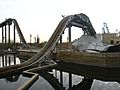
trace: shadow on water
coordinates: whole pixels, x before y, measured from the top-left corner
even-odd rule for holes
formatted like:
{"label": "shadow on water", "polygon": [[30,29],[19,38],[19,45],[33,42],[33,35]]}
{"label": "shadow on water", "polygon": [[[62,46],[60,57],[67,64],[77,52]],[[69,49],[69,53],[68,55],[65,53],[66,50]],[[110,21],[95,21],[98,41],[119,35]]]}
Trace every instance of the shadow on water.
{"label": "shadow on water", "polygon": [[[74,64],[76,65],[65,63],[59,63],[57,67],[51,70],[47,71],[41,71],[37,74],[39,74],[39,79],[28,89],[31,90],[120,90],[120,86],[119,83],[120,79],[119,76],[120,76],[119,72],[119,68],[107,68],[109,69],[95,67],[80,65]],[[3,78],[0,79],[0,90],[7,90],[7,89],[11,90],[15,90],[25,83],[28,79],[29,81],[29,77],[25,77],[24,75],[15,75],[15,76]],[[16,56],[18,55],[14,55],[8,54],[10,55],[4,55],[0,56],[0,67],[5,67],[11,65],[19,64],[22,63],[23,60],[21,60]],[[116,75],[117,74],[119,75]]]}

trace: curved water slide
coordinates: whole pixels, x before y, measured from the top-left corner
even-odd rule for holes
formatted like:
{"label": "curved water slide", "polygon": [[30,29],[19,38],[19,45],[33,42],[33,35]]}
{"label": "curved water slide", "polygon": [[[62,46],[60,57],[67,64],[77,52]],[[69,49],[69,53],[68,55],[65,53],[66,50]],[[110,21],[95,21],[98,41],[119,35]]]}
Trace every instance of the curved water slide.
{"label": "curved water slide", "polygon": [[86,33],[92,35],[90,36],[95,36],[96,34],[96,33],[92,26],[88,17],[86,19],[86,15],[85,15],[81,13],[82,14],[70,15],[68,16],[63,18],[60,22],[52,35],[46,44],[41,51],[40,51],[35,55],[31,58],[27,60],[28,61],[22,63],[18,65],[15,65],[6,67],[0,68],[0,77],[6,76],[8,73],[9,75],[12,74],[10,75],[17,73],[21,73],[21,72],[29,69],[35,67],[46,58],[46,56],[50,55],[50,54],[55,47],[60,38],[60,37],[63,33],[66,28],[70,25],[79,27],[83,29],[83,31],[86,31]]}
{"label": "curved water slide", "polygon": [[30,46],[26,41],[24,37],[20,28],[17,21],[14,19],[12,19],[13,23],[14,23],[16,28],[21,41],[24,45],[26,48],[30,48]]}
{"label": "curved water slide", "polygon": [[13,23],[14,24],[16,29],[14,29],[18,31],[17,32],[19,36],[21,41],[24,45],[26,48],[30,48],[30,46],[26,41],[19,26],[18,22],[14,19],[8,18],[10,19],[7,19],[3,22],[0,24],[0,27],[2,27],[7,25],[11,25]]}

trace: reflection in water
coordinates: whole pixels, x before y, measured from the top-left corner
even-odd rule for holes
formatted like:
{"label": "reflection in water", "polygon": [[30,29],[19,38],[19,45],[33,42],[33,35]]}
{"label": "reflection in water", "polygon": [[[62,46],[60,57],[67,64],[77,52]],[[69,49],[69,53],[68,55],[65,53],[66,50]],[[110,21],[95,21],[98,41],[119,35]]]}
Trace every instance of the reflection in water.
{"label": "reflection in water", "polygon": [[21,74],[20,76],[15,76],[6,78],[0,79],[0,90],[17,90],[17,88],[21,86],[23,84],[29,79],[25,77],[24,78]]}
{"label": "reflection in water", "polygon": [[93,84],[92,85],[91,90],[120,90],[120,84],[117,82],[106,82],[98,80],[94,80]]}
{"label": "reflection in water", "polygon": [[89,77],[88,79],[88,77],[84,77],[69,73],[70,72],[62,72],[62,76],[61,74],[61,71],[58,71],[54,70],[53,73],[54,77],[58,79],[60,83],[61,81],[61,76],[62,78],[62,84],[64,88],[65,86],[65,90],[120,90],[120,84],[116,81],[103,81],[94,79]]}
{"label": "reflection in water", "polygon": [[19,75],[14,76],[5,78],[7,82],[8,81],[11,82],[15,82],[19,79]]}
{"label": "reflection in water", "polygon": [[17,64],[20,64],[20,62],[19,58],[16,58],[18,57],[14,54],[15,55],[11,54],[6,54],[1,56],[0,57],[0,67],[4,67]]}
{"label": "reflection in water", "polygon": [[[65,72],[59,71],[58,72],[56,75],[56,71],[56,70],[52,72],[54,72],[54,76],[57,78],[58,78],[59,81],[63,87],[67,90],[90,90],[93,80],[94,79],[85,77],[84,78],[80,76],[76,75],[73,74],[68,72],[69,73]],[[55,90],[57,90],[56,88]]]}
{"label": "reflection in water", "polygon": [[[40,75],[38,80],[31,86],[29,90],[120,90],[120,86],[119,83],[115,82],[106,82],[85,77],[84,78],[80,76],[65,72],[64,72],[53,70],[53,72],[41,71],[43,72],[37,73]],[[9,77],[4,79],[4,82],[3,79],[0,79],[0,90],[6,90],[7,89],[12,88],[12,90],[17,90],[15,89],[19,87],[26,82],[27,78],[28,77],[23,77],[21,74],[19,78],[18,74],[17,76]],[[4,89],[2,87],[3,83],[4,84],[6,85],[6,89],[4,86]],[[12,83],[10,82],[15,82],[16,83]],[[7,82],[9,82],[8,84],[7,85]],[[11,83],[10,85],[9,83],[10,83]],[[5,82],[6,81],[6,84]]]}
{"label": "reflection in water", "polygon": [[93,82],[93,79],[91,78],[86,78],[86,77],[82,80],[83,81],[76,85],[73,85],[73,87],[71,87],[67,90],[90,90],[91,86]]}
{"label": "reflection in water", "polygon": [[65,88],[64,89],[63,84],[60,83],[57,78],[54,77],[53,74],[51,74],[47,72],[43,72],[38,74],[44,78],[44,79],[48,81],[51,86],[56,90],[64,90]]}
{"label": "reflection in water", "polygon": [[[90,78],[83,76],[85,77],[78,75],[76,75],[70,72],[63,72],[61,69],[60,71],[58,70],[53,69],[52,72],[43,71],[37,74],[39,74],[39,79],[31,86],[29,90],[120,90],[120,86],[118,82],[114,82],[112,81],[106,82],[94,79],[89,77]],[[1,79],[0,80],[0,90],[5,90],[9,89],[11,90],[15,90],[23,84],[30,78],[26,77],[25,77],[21,75],[18,75],[14,76]],[[0,56],[0,67],[5,67],[11,65],[20,64],[21,62],[21,60],[14,55],[8,54],[10,55],[6,55]],[[12,83],[13,82],[15,83]]]}

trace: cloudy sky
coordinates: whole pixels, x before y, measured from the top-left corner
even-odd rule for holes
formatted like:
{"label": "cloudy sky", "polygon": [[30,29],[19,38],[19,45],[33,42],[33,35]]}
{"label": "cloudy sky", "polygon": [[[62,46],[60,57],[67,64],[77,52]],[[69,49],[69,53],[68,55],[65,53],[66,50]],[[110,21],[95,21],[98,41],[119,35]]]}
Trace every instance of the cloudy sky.
{"label": "cloudy sky", "polygon": [[[29,42],[29,37],[31,33],[33,37],[39,35],[41,41],[47,41],[57,26],[59,22],[62,18],[61,15],[65,15],[65,16],[73,14],[83,13],[87,15],[90,19],[97,33],[101,33],[102,32],[103,22],[106,22],[108,25],[110,32],[115,32],[116,29],[120,30],[120,11],[119,13],[120,5],[120,1],[118,0],[0,0],[0,22],[4,21],[6,17],[7,18],[15,18],[18,22],[24,35],[26,40]],[[83,33],[82,30],[72,33],[74,34],[73,36],[78,34],[78,36]]]}

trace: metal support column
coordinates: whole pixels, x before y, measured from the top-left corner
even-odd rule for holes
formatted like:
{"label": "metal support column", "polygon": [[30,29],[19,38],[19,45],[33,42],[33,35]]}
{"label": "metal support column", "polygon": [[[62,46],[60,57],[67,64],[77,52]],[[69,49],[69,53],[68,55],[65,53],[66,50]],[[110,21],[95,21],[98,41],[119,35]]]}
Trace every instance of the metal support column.
{"label": "metal support column", "polygon": [[13,25],[14,33],[14,43],[13,41],[14,45],[14,50],[16,50],[16,45],[15,44],[16,40],[15,31],[15,24]]}
{"label": "metal support column", "polygon": [[68,43],[69,46],[70,51],[72,49],[71,44],[71,25],[69,25],[68,28],[68,39],[69,45]]}
{"label": "metal support column", "polygon": [[60,37],[60,50],[62,47],[62,34]]}
{"label": "metal support column", "polygon": [[4,27],[2,27],[2,48],[4,51]]}
{"label": "metal support column", "polygon": [[73,74],[69,73],[69,89],[72,88],[72,75]]}
{"label": "metal support column", "polygon": [[10,45],[10,25],[8,25],[8,42]]}
{"label": "metal support column", "polygon": [[5,26],[5,45],[7,42],[7,38],[6,31],[7,33],[6,28],[6,24]]}
{"label": "metal support column", "polygon": [[4,40],[5,38],[5,45],[4,43],[5,48],[3,49],[6,49],[7,44],[6,46],[7,40],[6,29],[6,24],[5,27],[5,35]]}

